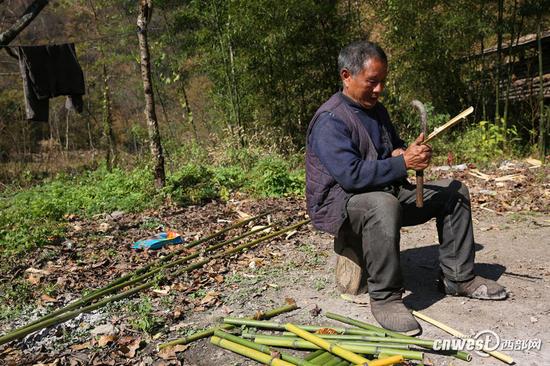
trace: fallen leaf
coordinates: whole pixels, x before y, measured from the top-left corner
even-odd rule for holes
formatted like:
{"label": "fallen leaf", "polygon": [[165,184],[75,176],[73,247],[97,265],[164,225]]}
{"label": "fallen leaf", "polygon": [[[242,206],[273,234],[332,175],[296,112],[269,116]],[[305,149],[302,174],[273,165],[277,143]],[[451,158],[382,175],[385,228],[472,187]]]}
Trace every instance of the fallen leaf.
{"label": "fallen leaf", "polygon": [[56,299],[46,294],[42,294],[41,297],[42,302],[46,303],[50,303],[58,301]]}
{"label": "fallen leaf", "polygon": [[314,332],[317,334],[321,334],[330,335],[338,334],[336,330],[331,328],[321,328]]}
{"label": "fallen leaf", "polygon": [[79,351],[81,350],[90,348],[92,346],[92,342],[90,341],[80,344],[72,345],[70,346],[71,350],[75,351]]}
{"label": "fallen leaf", "polygon": [[172,360],[177,359],[176,353],[184,351],[189,347],[186,345],[175,345],[177,346],[168,347],[164,348],[158,352],[158,356],[163,359],[166,360]]}
{"label": "fallen leaf", "polygon": [[136,356],[136,352],[139,348],[141,343],[141,338],[135,338],[127,336],[125,337],[121,337],[118,342],[119,346],[120,344],[119,350],[124,356],[128,358],[132,358]]}
{"label": "fallen leaf", "polygon": [[214,278],[216,282],[221,284],[224,280],[224,277],[221,275],[216,275]]}
{"label": "fallen leaf", "polygon": [[103,335],[99,338],[97,343],[99,347],[103,347],[108,344],[115,341],[117,338],[116,336],[111,334],[112,335]]}
{"label": "fallen leaf", "polygon": [[42,276],[43,275],[31,273],[27,278],[27,280],[30,284],[35,285],[39,284],[41,282]]}

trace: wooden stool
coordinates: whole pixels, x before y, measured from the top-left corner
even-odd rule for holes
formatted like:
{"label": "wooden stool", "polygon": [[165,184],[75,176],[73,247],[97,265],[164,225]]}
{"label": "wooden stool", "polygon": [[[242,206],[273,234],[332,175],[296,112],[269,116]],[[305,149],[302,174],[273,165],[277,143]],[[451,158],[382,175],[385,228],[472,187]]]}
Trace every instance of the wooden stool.
{"label": "wooden stool", "polygon": [[367,279],[368,277],[366,269],[364,267],[362,259],[358,257],[355,251],[349,247],[345,247],[341,254],[337,254],[336,270],[335,271],[337,289],[343,293],[353,295],[363,294],[367,292]]}

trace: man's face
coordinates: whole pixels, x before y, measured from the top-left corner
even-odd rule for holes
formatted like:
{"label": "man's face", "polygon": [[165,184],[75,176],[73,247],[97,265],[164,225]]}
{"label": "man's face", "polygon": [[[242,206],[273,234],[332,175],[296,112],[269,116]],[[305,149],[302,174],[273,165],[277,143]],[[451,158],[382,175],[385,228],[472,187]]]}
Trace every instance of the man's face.
{"label": "man's face", "polygon": [[369,109],[375,106],[384,88],[386,77],[388,72],[386,63],[377,58],[373,58],[368,61],[360,72],[353,76],[352,76],[350,70],[344,69],[340,72],[344,87],[343,93],[365,108]]}

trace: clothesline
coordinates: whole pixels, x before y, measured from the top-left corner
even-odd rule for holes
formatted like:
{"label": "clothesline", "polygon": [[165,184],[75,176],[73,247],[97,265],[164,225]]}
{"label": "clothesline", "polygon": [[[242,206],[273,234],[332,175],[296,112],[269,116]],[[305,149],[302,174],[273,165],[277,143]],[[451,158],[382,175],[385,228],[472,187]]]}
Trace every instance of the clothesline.
{"label": "clothesline", "polygon": [[[117,37],[122,36],[132,35],[137,33],[137,29],[133,31],[115,33],[103,36],[93,37],[84,39],[63,41],[58,42],[56,41],[46,43],[34,44],[22,44],[12,43],[4,45],[0,45],[0,47],[8,47],[12,48],[16,47],[37,46],[44,46],[57,45],[69,43],[83,43],[96,41],[104,39],[113,38]],[[148,31],[154,31],[164,29],[160,27],[153,28],[149,28]]]}

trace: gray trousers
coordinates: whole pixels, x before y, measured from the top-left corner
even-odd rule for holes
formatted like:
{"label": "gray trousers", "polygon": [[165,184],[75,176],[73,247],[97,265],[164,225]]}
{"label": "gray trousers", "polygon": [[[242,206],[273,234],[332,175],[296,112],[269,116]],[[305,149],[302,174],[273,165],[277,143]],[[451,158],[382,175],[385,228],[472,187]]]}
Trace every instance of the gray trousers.
{"label": "gray trousers", "polygon": [[415,185],[408,184],[385,191],[374,191],[352,195],[347,204],[347,218],[335,239],[335,251],[340,254],[344,247],[352,247],[356,252],[368,274],[368,292],[373,299],[385,299],[391,294],[403,290],[403,282],[400,264],[400,227],[422,224],[435,217],[439,240],[439,262],[444,275],[447,279],[455,281],[465,281],[474,277],[473,271],[475,255],[469,193],[465,185],[455,180],[441,180],[424,184],[424,207],[417,208],[415,202],[416,196]]}

